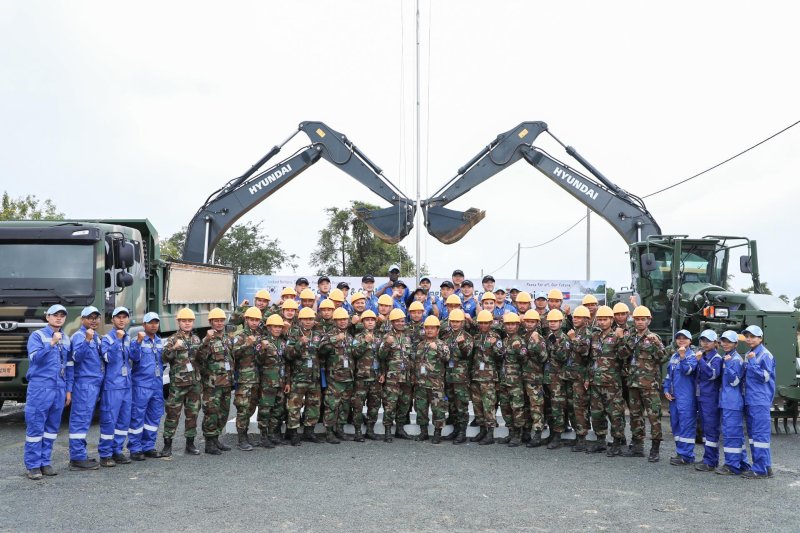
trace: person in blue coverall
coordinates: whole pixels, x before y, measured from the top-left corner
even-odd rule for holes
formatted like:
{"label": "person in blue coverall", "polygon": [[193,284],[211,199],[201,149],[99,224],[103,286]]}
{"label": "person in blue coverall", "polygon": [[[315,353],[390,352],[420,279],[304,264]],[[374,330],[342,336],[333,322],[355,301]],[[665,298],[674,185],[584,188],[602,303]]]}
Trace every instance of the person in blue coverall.
{"label": "person in blue coverall", "polygon": [[770,441],[771,437],[770,420],[771,420],[770,409],[775,395],[775,359],[763,344],[763,330],[758,326],[752,325],[743,331],[744,339],[750,349],[745,358],[745,394],[744,398],[747,427],[751,450],[752,466],[751,470],[743,472],[742,477],[746,479],[761,479],[772,477]]}
{"label": "person in blue coverall", "polygon": [[670,464],[677,466],[691,464],[695,462],[695,443],[697,412],[696,387],[696,376],[697,360],[692,350],[691,343],[691,333],[686,330],[680,330],[674,337],[676,348],[668,363],[666,376],[663,383],[664,394],[669,402],[670,420],[672,432],[676,442],[676,455],[670,459]]}
{"label": "person in blue coverall", "polygon": [[101,322],[101,314],[95,306],[87,306],[81,312],[81,328],[71,336],[72,350],[67,366],[67,392],[71,393],[72,401],[69,422],[69,442],[70,458],[69,469],[75,471],[99,469],[99,465],[96,459],[88,458],[86,437],[90,427],[102,383],[104,367],[101,357],[101,341],[97,331]]}
{"label": "person in blue coverall", "polygon": [[119,464],[127,464],[132,461],[122,452],[129,431],[131,410],[131,392],[130,339],[126,331],[130,314],[126,307],[116,307],[112,313],[112,321],[113,329],[102,338],[101,353],[106,367],[101,395],[100,410],[100,439],[98,447],[100,458],[100,466],[113,467]]}
{"label": "person in blue coverall", "polygon": [[720,420],[719,401],[722,365],[722,358],[717,351],[716,347],[717,335],[713,330],[707,329],[700,334],[700,342],[701,350],[696,351],[697,367],[697,388],[699,411],[703,431],[704,443],[704,452],[703,461],[695,465],[695,469],[699,471],[713,472],[718,465],[719,455]]}
{"label": "person in blue coverall", "polygon": [[128,438],[128,446],[131,460],[141,461],[147,458],[158,458],[162,455],[155,449],[158,429],[164,410],[163,385],[162,340],[157,334],[160,324],[160,318],[155,312],[148,312],[143,317],[144,331],[137,334],[137,338],[131,344],[130,356],[132,369],[132,405]]}
{"label": "person in blue coverall", "polygon": [[24,460],[28,478],[34,480],[41,479],[43,475],[50,476],[58,475],[51,463],[52,448],[55,441],[64,407],[69,404],[66,388],[66,371],[71,349],[70,338],[62,330],[67,314],[66,309],[60,305],[52,305],[44,315],[48,325],[32,333],[28,340],[27,347],[29,367],[26,377],[28,382],[25,409],[26,433],[24,451]]}
{"label": "person in blue coverall", "polygon": [[744,401],[742,389],[744,369],[744,360],[737,351],[738,335],[735,331],[727,330],[719,337],[723,353],[723,360],[720,396],[720,402],[723,442],[724,464],[716,469],[716,473],[723,475],[737,475],[750,468],[746,461],[746,449],[744,445],[743,411],[744,407]]}

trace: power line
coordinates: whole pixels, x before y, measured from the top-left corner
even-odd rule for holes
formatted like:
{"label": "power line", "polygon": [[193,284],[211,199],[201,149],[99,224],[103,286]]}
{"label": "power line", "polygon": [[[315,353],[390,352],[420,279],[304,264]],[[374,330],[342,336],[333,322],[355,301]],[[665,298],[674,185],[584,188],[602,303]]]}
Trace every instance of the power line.
{"label": "power line", "polygon": [[574,228],[580,223],[587,218],[587,215],[584,215],[572,225],[561,233],[555,237],[549,240],[535,245],[529,246],[521,246],[522,249],[529,249],[541,247],[551,243],[564,235]]}
{"label": "power line", "polygon": [[508,260],[499,267],[495,269],[488,271],[487,274],[493,274],[507,265],[510,261],[516,257],[517,253],[517,251],[515,251]]}

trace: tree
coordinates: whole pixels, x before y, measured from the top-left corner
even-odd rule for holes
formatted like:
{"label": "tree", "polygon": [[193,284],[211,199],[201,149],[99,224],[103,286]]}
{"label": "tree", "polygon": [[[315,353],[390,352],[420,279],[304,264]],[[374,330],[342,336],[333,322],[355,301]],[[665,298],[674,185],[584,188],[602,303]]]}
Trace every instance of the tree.
{"label": "tree", "polygon": [[787,304],[790,304],[790,300],[788,296],[784,294],[782,294],[778,296],[778,297]]}
{"label": "tree", "polygon": [[[271,274],[286,264],[293,270],[297,268],[296,254],[288,254],[280,247],[279,239],[271,239],[261,231],[261,223],[248,222],[244,224],[238,224],[231,227],[217,245],[214,252],[214,260],[215,264],[232,267],[237,274]],[[160,243],[162,255],[176,258],[181,257],[186,237],[186,228],[183,229]]]}
{"label": "tree", "polygon": [[[760,283],[761,287],[761,294],[766,294],[771,295],[773,294],[771,290],[768,286],[767,282],[762,282]],[[746,288],[741,289],[741,292],[746,293],[752,293],[754,292],[754,288],[755,287],[751,286]]]}
{"label": "tree", "polygon": [[34,195],[29,195],[22,197],[12,199],[8,193],[4,191],[0,208],[0,220],[59,220],[64,219],[64,214],[57,211],[55,204],[49,199],[41,201]]}
{"label": "tree", "polygon": [[378,209],[377,206],[362,202],[353,201],[349,209],[334,207],[324,209],[328,217],[327,224],[320,231],[317,245],[310,263],[318,268],[317,275],[341,276],[384,275],[392,264],[401,266],[401,275],[408,276],[415,272],[415,265],[404,247],[383,242],[372,233],[366,224],[355,216],[354,208]]}
{"label": "tree", "polygon": [[796,309],[800,310],[800,296],[798,296],[794,298],[793,303],[793,307]]}

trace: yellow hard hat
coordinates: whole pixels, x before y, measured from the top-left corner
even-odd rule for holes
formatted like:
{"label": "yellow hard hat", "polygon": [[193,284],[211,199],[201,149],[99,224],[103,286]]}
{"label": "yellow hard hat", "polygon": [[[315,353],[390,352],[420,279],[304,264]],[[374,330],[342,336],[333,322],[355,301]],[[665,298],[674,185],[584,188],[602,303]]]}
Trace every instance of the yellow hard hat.
{"label": "yellow hard hat", "polygon": [[178,311],[176,315],[176,319],[181,320],[195,320],[195,314],[191,309],[187,308],[183,308]]}
{"label": "yellow hard hat", "polygon": [[532,302],[532,298],[529,292],[523,291],[522,291],[517,294],[516,300],[517,302],[528,303]]}
{"label": "yellow hard hat", "polygon": [[316,297],[315,293],[310,289],[307,288],[302,290],[300,294],[300,298],[301,300],[306,299],[314,300]]}
{"label": "yellow hard hat", "polygon": [[307,319],[311,318],[312,319],[316,317],[315,313],[314,313],[313,309],[312,309],[308,307],[304,307],[299,311],[298,318],[301,319]]}
{"label": "yellow hard hat", "polygon": [[282,303],[281,308],[284,309],[295,309],[295,310],[299,308],[299,305],[297,301],[293,299],[287,299]]}
{"label": "yellow hard hat", "polygon": [[335,310],[333,314],[333,320],[349,319],[350,317],[348,312],[342,307],[340,307]]}
{"label": "yellow hard hat", "polygon": [[223,320],[227,318],[225,313],[222,309],[218,308],[213,308],[209,313],[208,318],[209,320],[216,319],[223,319]]}
{"label": "yellow hard hat", "polygon": [[582,300],[582,305],[593,304],[597,304],[599,303],[597,299],[594,295],[590,294],[586,294]]}
{"label": "yellow hard hat", "polygon": [[560,300],[564,299],[563,295],[561,291],[557,289],[552,289],[548,292],[547,297],[549,299]]}
{"label": "yellow hard hat", "polygon": [[576,317],[591,318],[591,314],[589,310],[585,306],[581,305],[577,307],[573,313],[573,316]]}
{"label": "yellow hard hat", "polygon": [[560,321],[564,319],[564,315],[561,311],[557,309],[553,309],[548,312],[546,319],[548,321]]}
{"label": "yellow hard hat", "polygon": [[492,322],[493,321],[493,317],[491,312],[487,310],[482,310],[478,313],[477,318],[477,322],[482,323]]}
{"label": "yellow hard hat", "polygon": [[518,323],[520,322],[520,318],[518,314],[511,312],[507,312],[503,317],[503,322],[506,323]]}
{"label": "yellow hard hat", "polygon": [[409,312],[416,311],[424,311],[424,307],[421,302],[418,301],[414,301],[409,305],[408,310]]}
{"label": "yellow hard hat", "polygon": [[613,313],[615,314],[622,313],[626,313],[630,312],[630,311],[629,307],[625,304],[621,302],[616,303],[613,308]]}
{"label": "yellow hard hat", "polygon": [[538,312],[534,309],[530,309],[522,316],[523,320],[534,320],[538,321],[540,320],[540,316]]}
{"label": "yellow hard hat", "polygon": [[493,293],[489,291],[485,291],[481,298],[481,301],[488,300],[492,300],[496,301],[496,297],[495,297],[494,293]]}
{"label": "yellow hard hat", "polygon": [[358,300],[362,300],[366,299],[366,297],[364,293],[359,291],[360,292],[355,292],[350,298],[351,303],[353,303]]}
{"label": "yellow hard hat", "polygon": [[246,318],[262,319],[262,314],[261,310],[256,307],[250,307],[245,311],[244,316]]}
{"label": "yellow hard hat", "polygon": [[604,317],[609,318],[613,318],[614,313],[611,307],[607,306],[608,305],[604,305],[599,307],[596,313],[596,317],[599,318]]}
{"label": "yellow hard hat", "polygon": [[271,297],[269,291],[265,289],[261,289],[255,294],[255,298],[270,300],[271,300]]}
{"label": "yellow hard hat", "polygon": [[462,309],[455,309],[451,311],[450,312],[448,318],[450,322],[457,321],[464,321],[465,319],[465,315]]}
{"label": "yellow hard hat", "polygon": [[378,299],[378,305],[393,305],[393,301],[392,297],[386,294],[382,294]]}
{"label": "yellow hard hat", "polygon": [[438,327],[440,326],[440,322],[438,318],[433,315],[429,315],[425,320],[423,324],[424,327]]}
{"label": "yellow hard hat", "polygon": [[286,287],[282,290],[281,295],[282,297],[289,296],[295,297],[297,294],[294,288],[290,287]]}
{"label": "yellow hard hat", "polygon": [[329,298],[326,299],[319,303],[318,309],[334,309],[335,307],[334,303],[332,302],[334,301]]}
{"label": "yellow hard hat", "polygon": [[401,309],[397,308],[395,308],[390,312],[389,316],[389,320],[392,321],[398,320],[405,319],[405,314]]}
{"label": "yellow hard hat", "polygon": [[369,318],[375,319],[377,318],[375,313],[371,310],[365,310],[361,315],[361,320]]}
{"label": "yellow hard hat", "polygon": [[266,323],[267,326],[279,326],[283,327],[285,324],[284,320],[277,314],[273,314],[268,317]]}
{"label": "yellow hard hat", "polygon": [[639,306],[634,309],[634,310],[632,314],[632,317],[636,318],[637,317],[643,317],[652,318],[652,316],[650,310],[645,306]]}
{"label": "yellow hard hat", "polygon": [[329,298],[330,299],[337,302],[344,302],[345,298],[344,294],[342,290],[337,288],[335,288],[330,291]]}
{"label": "yellow hard hat", "polygon": [[461,306],[462,302],[459,296],[453,294],[449,296],[448,297],[445,302],[446,305],[457,305]]}

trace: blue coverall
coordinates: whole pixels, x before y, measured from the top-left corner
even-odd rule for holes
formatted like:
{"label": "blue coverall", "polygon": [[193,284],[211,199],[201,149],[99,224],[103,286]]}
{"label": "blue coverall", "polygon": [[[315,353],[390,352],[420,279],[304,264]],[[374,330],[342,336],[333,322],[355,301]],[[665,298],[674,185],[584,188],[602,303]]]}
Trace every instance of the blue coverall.
{"label": "blue coverall", "polygon": [[92,418],[103,381],[104,363],[101,357],[101,337],[96,332],[91,341],[86,340],[87,327],[83,326],[72,337],[72,350],[67,370],[67,391],[72,393],[72,399],[69,423],[69,438],[70,460],[75,461],[87,460],[87,448],[86,437],[91,425]]}
{"label": "blue coverall", "polygon": [[722,382],[720,390],[720,403],[722,423],[722,430],[724,442],[723,447],[725,464],[732,471],[738,474],[746,467],[746,449],[744,445],[743,411],[744,405],[742,390],[743,375],[744,371],[743,360],[740,354],[734,350],[725,354],[731,356],[730,361],[723,361]]}
{"label": "blue coverall", "polygon": [[122,454],[130,425],[131,407],[131,378],[130,355],[130,339],[127,332],[121,340],[116,337],[116,328],[112,330],[102,338],[101,351],[106,366],[100,404],[100,438],[98,449],[101,459]]}
{"label": "blue coverall", "polygon": [[689,463],[693,463],[695,459],[695,444],[697,411],[696,390],[696,375],[697,361],[692,348],[688,348],[682,361],[677,351],[672,355],[668,363],[667,374],[663,383],[663,390],[671,394],[674,398],[669,404],[671,429],[676,443],[676,453]]}
{"label": "blue coverall", "polygon": [[136,340],[131,342],[130,357],[132,369],[132,405],[128,435],[128,448],[131,453],[138,453],[150,451],[155,449],[157,434],[161,418],[164,412],[163,381],[162,375],[163,371],[162,355],[163,347],[162,340],[157,334],[152,337],[146,336],[140,345]]}
{"label": "blue coverall", "polygon": [[744,398],[747,426],[752,459],[752,468],[755,473],[765,475],[771,466],[771,453],[770,446],[771,432],[770,423],[771,419],[770,410],[774,397],[775,389],[775,361],[773,355],[761,344],[751,351],[756,355],[751,359],[745,359],[745,394]]}
{"label": "blue coverall", "polygon": [[703,462],[713,468],[718,467],[719,456],[720,416],[719,401],[722,364],[722,358],[715,348],[710,351],[704,352],[702,357],[697,363],[697,392],[699,411],[704,437],[704,451]]}

